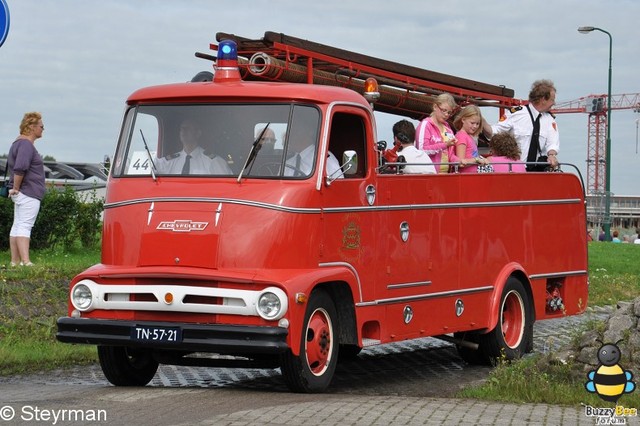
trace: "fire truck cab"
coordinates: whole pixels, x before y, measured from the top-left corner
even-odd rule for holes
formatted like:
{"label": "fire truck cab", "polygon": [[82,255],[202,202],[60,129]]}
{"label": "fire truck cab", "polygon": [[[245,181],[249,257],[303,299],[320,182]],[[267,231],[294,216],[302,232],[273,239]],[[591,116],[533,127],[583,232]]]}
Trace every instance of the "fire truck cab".
{"label": "fire truck cab", "polygon": [[[349,86],[250,80],[251,65],[262,73],[266,60],[249,64],[238,58],[238,40],[224,39],[215,47],[218,52],[213,80],[143,88],[130,95],[109,179],[105,205],[101,262],[72,279],[68,315],[58,320],[58,341],[97,345],[100,363],[107,380],[116,385],[146,385],[154,376],[159,364],[280,368],[291,391],[322,392],[330,385],[339,357],[353,357],[366,346],[434,336],[455,342],[463,359],[476,363],[489,363],[502,356],[515,359],[531,349],[535,320],[582,313],[587,305],[587,253],[585,199],[580,179],[573,173],[520,173],[409,175],[387,172],[389,165],[382,164],[372,103],[366,98],[363,80],[348,76],[349,82],[363,83],[361,92]],[[295,43],[284,57],[294,57]],[[293,70],[293,63],[279,71]]]}

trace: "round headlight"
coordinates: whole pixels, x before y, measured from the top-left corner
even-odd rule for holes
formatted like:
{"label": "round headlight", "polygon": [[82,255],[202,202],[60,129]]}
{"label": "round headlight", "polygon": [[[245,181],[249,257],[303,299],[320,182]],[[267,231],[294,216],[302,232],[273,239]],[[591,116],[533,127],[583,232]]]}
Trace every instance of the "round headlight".
{"label": "round headlight", "polygon": [[276,319],[280,313],[282,308],[282,304],[279,297],[275,294],[271,292],[265,292],[259,297],[257,310],[259,315],[263,318],[269,320]]}
{"label": "round headlight", "polygon": [[92,302],[92,295],[91,291],[87,285],[83,284],[79,284],[74,287],[72,293],[72,302],[76,308],[82,311],[87,310],[91,306]]}

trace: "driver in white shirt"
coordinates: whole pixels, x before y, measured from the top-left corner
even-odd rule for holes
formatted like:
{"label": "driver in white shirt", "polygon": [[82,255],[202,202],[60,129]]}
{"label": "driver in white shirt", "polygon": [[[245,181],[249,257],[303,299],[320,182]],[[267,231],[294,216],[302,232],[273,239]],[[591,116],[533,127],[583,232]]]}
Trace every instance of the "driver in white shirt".
{"label": "driver in white shirt", "polygon": [[158,173],[162,174],[179,175],[217,175],[232,174],[231,170],[224,159],[216,155],[212,155],[203,149],[200,145],[200,139],[203,132],[196,122],[190,119],[185,119],[181,124],[179,134],[183,148],[180,152],[168,155],[162,158],[158,159],[157,165]]}
{"label": "driver in white shirt", "polygon": [[[290,137],[288,153],[295,153],[287,158],[284,175],[298,177],[309,176],[313,168],[316,146],[314,142],[308,134],[303,134],[297,137]],[[344,177],[337,159],[334,154],[329,151],[327,156],[326,165],[326,175],[332,177],[340,179]]]}

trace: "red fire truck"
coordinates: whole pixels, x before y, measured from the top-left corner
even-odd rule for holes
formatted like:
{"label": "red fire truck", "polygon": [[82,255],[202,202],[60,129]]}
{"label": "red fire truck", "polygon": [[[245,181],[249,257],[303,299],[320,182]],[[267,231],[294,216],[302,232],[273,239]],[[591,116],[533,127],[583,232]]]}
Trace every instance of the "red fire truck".
{"label": "red fire truck", "polygon": [[[97,345],[100,364],[107,379],[116,386],[145,385],[153,379],[159,364],[279,368],[291,391],[318,392],[329,387],[339,357],[355,357],[363,347],[426,337],[438,337],[455,343],[463,360],[485,364],[501,357],[515,358],[532,349],[533,322],[583,312],[587,306],[588,290],[585,198],[580,177],[573,173],[516,173],[409,175],[381,161],[383,147],[377,142],[374,109],[416,119],[428,115],[435,95],[446,90],[460,102],[504,108],[518,103],[509,89],[450,77],[270,32],[259,41],[218,33],[217,58],[196,54],[215,61],[214,72],[189,82],[139,89],[129,97],[109,179],[105,205],[101,262],[71,280],[68,316],[58,319],[58,341]],[[189,160],[179,153],[189,136],[199,145]],[[301,163],[291,155],[303,149],[308,153]],[[339,162],[340,170],[330,171],[329,160]],[[182,174],[189,161],[189,174]]]}

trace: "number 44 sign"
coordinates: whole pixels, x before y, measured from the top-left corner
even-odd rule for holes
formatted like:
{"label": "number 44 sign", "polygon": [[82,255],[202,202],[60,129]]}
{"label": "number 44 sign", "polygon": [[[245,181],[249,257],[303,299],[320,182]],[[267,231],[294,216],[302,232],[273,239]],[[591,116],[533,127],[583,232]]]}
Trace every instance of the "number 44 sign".
{"label": "number 44 sign", "polygon": [[[145,151],[135,151],[132,156],[128,167],[127,174],[130,175],[151,175],[151,166],[148,153]],[[152,151],[150,156],[153,158],[155,157],[156,153]]]}

